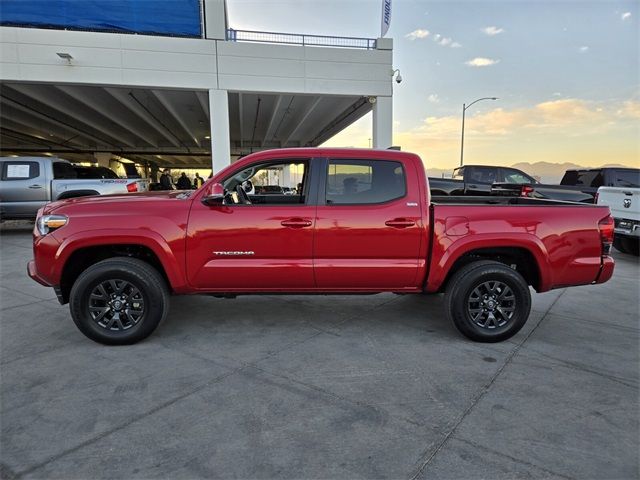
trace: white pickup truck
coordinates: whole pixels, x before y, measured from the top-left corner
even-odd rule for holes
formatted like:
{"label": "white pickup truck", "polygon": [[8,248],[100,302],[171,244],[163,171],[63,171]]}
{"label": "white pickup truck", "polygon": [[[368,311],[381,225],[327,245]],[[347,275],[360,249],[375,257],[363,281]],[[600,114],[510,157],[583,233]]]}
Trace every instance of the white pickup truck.
{"label": "white pickup truck", "polygon": [[609,206],[615,222],[615,234],[613,246],[622,253],[628,253],[639,256],[640,234],[640,188],[632,187],[599,187],[597,194],[597,204]]}
{"label": "white pickup truck", "polygon": [[53,157],[0,157],[0,219],[28,219],[35,218],[38,209],[52,201],[84,196],[128,193],[148,191],[149,181],[145,179],[127,179],[119,178],[114,174],[114,178],[82,178],[73,164],[65,160]]}

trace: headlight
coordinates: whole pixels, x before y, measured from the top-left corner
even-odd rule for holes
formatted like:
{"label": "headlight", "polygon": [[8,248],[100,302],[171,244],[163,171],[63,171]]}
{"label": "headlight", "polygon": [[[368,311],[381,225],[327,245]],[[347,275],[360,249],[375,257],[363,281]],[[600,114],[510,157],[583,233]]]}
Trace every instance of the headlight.
{"label": "headlight", "polygon": [[63,215],[45,215],[38,218],[36,224],[38,230],[41,235],[45,235],[56,229],[66,225],[68,221],[68,217]]}

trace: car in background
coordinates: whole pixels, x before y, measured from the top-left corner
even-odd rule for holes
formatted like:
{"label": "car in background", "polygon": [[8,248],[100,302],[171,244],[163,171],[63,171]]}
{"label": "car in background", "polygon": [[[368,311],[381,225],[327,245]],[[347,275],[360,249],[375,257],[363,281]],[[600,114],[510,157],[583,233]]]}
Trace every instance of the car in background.
{"label": "car in background", "polygon": [[582,192],[580,188],[558,186],[542,184],[531,176],[515,168],[484,165],[467,165],[453,169],[453,175],[451,179],[429,177],[431,196],[456,196],[465,195],[474,196],[495,195],[498,189],[501,193],[512,191],[519,196],[523,186],[531,187],[524,192],[527,196],[535,198],[586,203],[593,203],[595,192],[591,193]]}
{"label": "car in background", "polygon": [[[30,219],[35,218],[38,210],[49,202],[85,196],[130,193],[147,191],[149,182],[145,179],[130,179],[110,178],[101,178],[101,175],[111,175],[104,170],[114,173],[108,169],[103,170],[99,167],[89,167],[92,169],[79,174],[77,169],[86,167],[78,167],[65,160],[53,157],[0,157],[0,216],[1,220],[12,219]],[[96,178],[81,178],[86,174]]]}
{"label": "car in background", "polygon": [[255,185],[255,193],[259,195],[282,195],[286,194],[282,187],[277,185],[265,185],[261,186],[259,185]]}
{"label": "car in background", "polygon": [[640,169],[636,168],[621,168],[605,167],[594,169],[571,169],[566,171],[560,183],[561,186],[580,190],[582,192],[588,194],[593,195],[595,204],[595,195],[600,187],[613,187],[640,188]]}
{"label": "car in background", "polygon": [[615,222],[613,246],[622,253],[627,253],[638,256],[640,253],[640,188],[622,187],[599,187],[597,194],[597,204],[609,206],[610,210]]}

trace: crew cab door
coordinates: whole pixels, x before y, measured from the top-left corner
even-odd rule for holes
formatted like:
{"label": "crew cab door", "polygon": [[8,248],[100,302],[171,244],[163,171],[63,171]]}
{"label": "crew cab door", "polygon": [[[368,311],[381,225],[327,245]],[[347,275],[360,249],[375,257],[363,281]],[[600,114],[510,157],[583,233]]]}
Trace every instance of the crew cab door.
{"label": "crew cab door", "polygon": [[409,162],[392,160],[348,159],[327,159],[321,176],[314,246],[314,269],[318,288],[324,290],[400,290],[416,287],[422,231],[422,205],[415,167]]}
{"label": "crew cab door", "polygon": [[[312,242],[316,206],[311,197],[312,190],[312,177],[309,159],[290,159],[254,163],[232,172],[222,183],[229,193],[226,197],[225,204],[209,207],[199,202],[194,202],[190,214],[187,239],[187,272],[190,284],[204,290],[228,292],[257,290],[262,291],[293,291],[313,288]],[[243,188],[251,203],[243,204],[237,188]]]}
{"label": "crew cab door", "polygon": [[490,195],[492,184],[499,181],[498,176],[498,169],[494,167],[470,166],[465,166],[463,172],[465,184],[465,193],[471,195]]}
{"label": "crew cab door", "polygon": [[33,158],[22,159],[18,158],[7,160],[0,162],[0,203],[3,216],[12,217],[35,217],[37,210],[46,204],[50,199],[45,164],[41,159]]}

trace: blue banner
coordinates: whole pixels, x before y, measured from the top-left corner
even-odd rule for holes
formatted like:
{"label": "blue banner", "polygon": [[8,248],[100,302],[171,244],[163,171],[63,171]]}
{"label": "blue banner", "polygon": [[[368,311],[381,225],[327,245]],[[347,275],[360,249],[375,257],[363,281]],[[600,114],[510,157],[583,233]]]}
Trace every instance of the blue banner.
{"label": "blue banner", "polygon": [[200,0],[0,0],[0,24],[6,26],[23,26],[41,28],[72,29],[84,30],[192,37],[201,37],[201,21]]}

